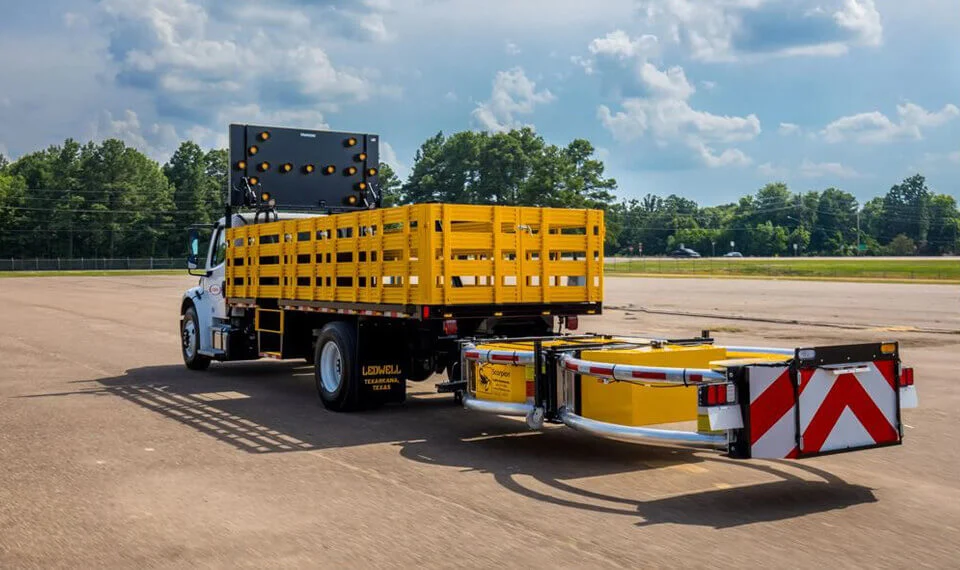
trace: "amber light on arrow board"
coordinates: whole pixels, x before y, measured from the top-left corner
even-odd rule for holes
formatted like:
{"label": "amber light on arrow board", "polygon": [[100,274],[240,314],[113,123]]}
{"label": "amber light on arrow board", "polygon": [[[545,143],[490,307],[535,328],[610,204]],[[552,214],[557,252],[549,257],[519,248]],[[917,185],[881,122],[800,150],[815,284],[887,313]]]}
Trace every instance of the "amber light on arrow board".
{"label": "amber light on arrow board", "polygon": [[346,175],[351,176],[356,174],[357,173],[357,169],[358,168],[351,166],[347,168],[344,171]]}
{"label": "amber light on arrow board", "polygon": [[255,145],[249,147],[248,152],[251,156],[255,155],[259,152],[259,148]]}
{"label": "amber light on arrow board", "polygon": [[304,166],[304,172],[308,174],[313,173],[315,168],[313,164],[308,164]]}
{"label": "amber light on arrow board", "polygon": [[255,186],[259,183],[259,181],[258,177],[254,176],[248,179],[250,185]]}
{"label": "amber light on arrow board", "polygon": [[365,153],[361,153],[356,156],[357,161],[362,162],[366,160],[367,158],[367,154]]}
{"label": "amber light on arrow board", "polygon": [[244,170],[247,168],[247,164],[245,160],[241,160],[236,163],[236,168],[239,170]]}
{"label": "amber light on arrow board", "polygon": [[344,141],[345,146],[350,147],[355,146],[357,143],[357,139],[353,137],[350,137]]}
{"label": "amber light on arrow board", "polygon": [[258,169],[263,172],[267,171],[270,167],[270,163],[265,161],[258,165]]}
{"label": "amber light on arrow board", "polygon": [[369,176],[375,176],[378,174],[378,170],[375,168],[371,168],[367,170],[368,177]]}
{"label": "amber light on arrow board", "polygon": [[290,163],[286,163],[282,165],[281,165],[280,169],[282,173],[288,173],[292,171],[294,166]]}
{"label": "amber light on arrow board", "polygon": [[262,141],[266,141],[270,138],[270,134],[268,131],[264,131],[260,133],[259,132],[258,138]]}
{"label": "amber light on arrow board", "polygon": [[335,166],[331,165],[329,165],[324,169],[324,173],[328,175],[334,174],[336,170]]}

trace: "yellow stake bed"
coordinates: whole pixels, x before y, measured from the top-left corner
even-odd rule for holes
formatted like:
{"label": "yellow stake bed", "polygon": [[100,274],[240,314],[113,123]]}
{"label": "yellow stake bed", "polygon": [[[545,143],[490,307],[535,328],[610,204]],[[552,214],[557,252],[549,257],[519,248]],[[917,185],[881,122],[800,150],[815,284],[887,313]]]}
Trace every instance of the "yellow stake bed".
{"label": "yellow stake bed", "polygon": [[230,299],[273,299],[293,301],[403,306],[429,306],[488,305],[491,316],[499,305],[547,306],[552,304],[596,306],[581,312],[596,312],[603,297],[603,211],[496,206],[424,204],[240,226],[227,230],[226,296]]}

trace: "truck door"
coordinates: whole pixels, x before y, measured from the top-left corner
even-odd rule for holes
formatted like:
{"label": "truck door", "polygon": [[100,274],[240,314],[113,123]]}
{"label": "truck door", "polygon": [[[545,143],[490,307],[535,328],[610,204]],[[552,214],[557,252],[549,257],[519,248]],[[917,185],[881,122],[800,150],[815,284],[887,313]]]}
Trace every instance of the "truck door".
{"label": "truck door", "polygon": [[201,285],[208,296],[210,307],[210,316],[216,319],[226,319],[225,286],[226,231],[222,226],[218,225],[211,240],[207,260],[207,266],[208,272],[206,276],[201,278]]}

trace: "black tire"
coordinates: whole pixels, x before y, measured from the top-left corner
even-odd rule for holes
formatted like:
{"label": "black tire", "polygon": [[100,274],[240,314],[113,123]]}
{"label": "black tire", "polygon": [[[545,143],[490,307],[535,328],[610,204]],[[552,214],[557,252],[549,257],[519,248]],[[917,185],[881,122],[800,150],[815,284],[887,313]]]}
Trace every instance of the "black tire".
{"label": "black tire", "polygon": [[[183,359],[185,364],[188,369],[199,371],[206,370],[209,366],[211,361],[210,357],[203,355],[199,353],[201,331],[198,318],[194,307],[190,306],[186,310],[181,321],[181,350]],[[188,332],[191,325],[194,332],[191,336]]]}
{"label": "black tire", "polygon": [[[327,409],[339,412],[346,412],[361,409],[360,384],[356,363],[357,354],[357,336],[356,327],[351,324],[343,322],[332,322],[324,326],[317,339],[314,358],[315,380],[320,400]],[[330,366],[323,358],[323,351],[328,344],[334,344],[339,354],[339,384],[332,377],[328,382],[324,382],[324,369]],[[336,363],[335,356],[332,352],[327,358]]]}

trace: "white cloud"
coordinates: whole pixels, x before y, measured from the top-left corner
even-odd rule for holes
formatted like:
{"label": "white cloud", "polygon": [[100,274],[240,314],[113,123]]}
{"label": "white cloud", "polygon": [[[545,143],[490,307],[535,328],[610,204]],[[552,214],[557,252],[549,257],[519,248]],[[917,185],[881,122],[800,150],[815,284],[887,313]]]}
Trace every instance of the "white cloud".
{"label": "white cloud", "polygon": [[863,45],[874,46],[881,45],[883,29],[880,17],[873,0],[845,0],[843,7],[833,14],[834,19],[840,27],[853,31]]}
{"label": "white cloud", "polygon": [[508,55],[515,56],[521,54],[521,50],[517,44],[511,41],[507,41],[505,45],[505,51]]}
{"label": "white cloud", "polygon": [[472,114],[475,120],[485,129],[493,131],[505,131],[523,126],[515,119],[515,115],[532,113],[538,104],[550,103],[555,100],[555,96],[547,89],[537,91],[535,82],[527,78],[522,68],[516,67],[512,69],[497,72],[494,81],[490,99],[478,105]]}
{"label": "white cloud", "polygon": [[[194,0],[101,0],[99,7],[106,30],[110,35],[110,50],[117,64],[119,84],[148,92],[157,99],[157,104],[182,118],[209,124],[204,118],[216,115],[221,110],[257,101],[259,105],[278,109],[314,109],[325,106],[360,101],[388,92],[390,88],[369,71],[343,68],[334,65],[315,28],[317,20],[304,10],[275,8],[249,3],[241,3],[215,15],[209,12],[217,7]],[[372,40],[383,40],[389,37],[380,13],[347,13],[346,17],[355,19],[354,33]]]}
{"label": "white cloud", "polygon": [[898,121],[894,122],[881,112],[877,111],[842,117],[828,124],[820,133],[826,142],[835,143],[851,140],[855,142],[872,144],[911,139],[918,140],[923,139],[923,129],[938,127],[960,116],[960,108],[952,104],[947,104],[940,111],[930,112],[912,102],[897,106]]}
{"label": "white cloud", "polygon": [[785,178],[788,173],[786,169],[777,166],[770,162],[766,162],[757,167],[757,172],[762,176],[769,179],[776,178]]}
{"label": "white cloud", "polygon": [[779,126],[778,133],[784,136],[787,136],[799,133],[801,129],[799,125],[792,123],[785,122],[781,122]]}
{"label": "white cloud", "polygon": [[450,91],[449,91],[444,95],[444,99],[451,102],[455,102],[458,100],[458,96],[456,92],[452,90]]}
{"label": "white cloud", "polygon": [[646,96],[630,96],[621,100],[621,110],[615,112],[605,105],[598,107],[598,118],[617,140],[628,142],[650,137],[657,146],[662,147],[678,144],[686,146],[700,162],[709,167],[750,164],[750,158],[740,149],[730,148],[718,150],[712,146],[752,140],[761,132],[760,120],[752,114],[745,117],[717,115],[690,107],[689,100],[696,91],[680,66],[661,69],[646,59],[646,52],[627,47],[637,45],[637,41],[615,34],[607,34],[602,50],[596,47],[597,40],[591,43],[591,52],[619,60],[630,57],[622,61],[633,66],[635,79]]}
{"label": "white cloud", "polygon": [[857,178],[861,176],[856,170],[845,166],[838,162],[829,162],[815,163],[805,158],[800,167],[800,172],[804,177],[811,178],[820,178],[827,177],[847,179],[852,178]]}
{"label": "white cloud", "polygon": [[639,72],[640,80],[657,96],[673,99],[687,100],[695,92],[695,88],[687,80],[684,70],[678,66],[674,66],[665,71],[661,71],[654,65],[648,62],[643,62],[640,67]]}
{"label": "white cloud", "polygon": [[812,9],[807,2],[799,0],[640,0],[640,10],[648,27],[659,31],[672,42],[685,48],[695,60],[715,62],[774,56],[836,56],[845,53],[853,46],[878,46],[882,41],[883,27],[874,0],[826,0]]}
{"label": "white cloud", "polygon": [[731,148],[726,149],[718,154],[702,142],[696,143],[696,148],[703,163],[710,168],[714,168],[726,166],[745,166],[752,163],[752,159],[739,149]]}
{"label": "white cloud", "polygon": [[392,38],[391,34],[388,32],[382,15],[377,13],[373,13],[360,16],[358,22],[361,28],[367,35],[371,39],[378,41],[386,41]]}
{"label": "white cloud", "polygon": [[701,87],[708,91],[712,90],[717,86],[716,82],[708,80],[701,80],[699,83]]}
{"label": "white cloud", "polygon": [[380,160],[390,165],[399,178],[402,180],[406,178],[410,167],[399,159],[393,147],[387,142],[381,139],[380,144]]}
{"label": "white cloud", "polygon": [[583,68],[585,73],[588,75],[594,74],[596,70],[594,64],[594,60],[590,58],[575,55],[570,57],[570,60],[573,64]]}
{"label": "white cloud", "polygon": [[108,111],[102,112],[96,124],[92,125],[92,139],[97,140],[115,138],[145,153],[159,162],[167,160],[180,144],[181,139],[173,125],[162,123],[155,123],[145,128],[141,124],[138,114],[132,110],[126,109],[120,118],[114,118],[113,114]]}
{"label": "white cloud", "polygon": [[648,57],[656,53],[658,45],[658,37],[651,35],[644,35],[633,40],[625,31],[616,30],[603,37],[592,40],[588,46],[588,51],[594,55],[614,56],[622,60],[637,57]]}

